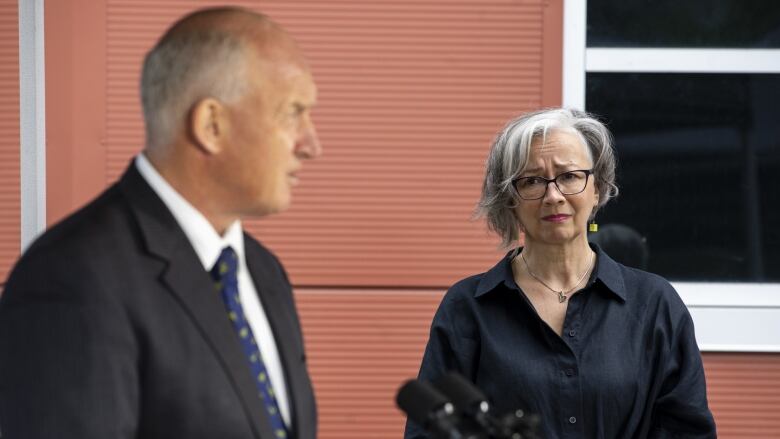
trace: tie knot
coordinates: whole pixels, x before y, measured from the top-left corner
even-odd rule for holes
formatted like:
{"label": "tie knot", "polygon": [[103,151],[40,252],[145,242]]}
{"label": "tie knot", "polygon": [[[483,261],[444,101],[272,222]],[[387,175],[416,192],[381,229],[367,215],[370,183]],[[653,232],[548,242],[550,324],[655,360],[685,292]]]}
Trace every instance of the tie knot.
{"label": "tie knot", "polygon": [[235,278],[237,274],[238,260],[236,252],[230,246],[226,246],[222,251],[216,263],[212,269],[211,274],[215,281],[219,281],[228,278]]}

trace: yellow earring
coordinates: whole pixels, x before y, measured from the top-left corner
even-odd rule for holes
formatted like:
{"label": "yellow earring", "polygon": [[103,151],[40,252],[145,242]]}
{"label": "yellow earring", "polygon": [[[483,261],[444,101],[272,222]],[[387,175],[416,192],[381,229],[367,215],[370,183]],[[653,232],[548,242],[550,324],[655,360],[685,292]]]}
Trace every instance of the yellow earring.
{"label": "yellow earring", "polygon": [[588,231],[592,233],[598,232],[598,225],[595,221],[595,219],[594,219],[592,220],[591,220],[588,226]]}

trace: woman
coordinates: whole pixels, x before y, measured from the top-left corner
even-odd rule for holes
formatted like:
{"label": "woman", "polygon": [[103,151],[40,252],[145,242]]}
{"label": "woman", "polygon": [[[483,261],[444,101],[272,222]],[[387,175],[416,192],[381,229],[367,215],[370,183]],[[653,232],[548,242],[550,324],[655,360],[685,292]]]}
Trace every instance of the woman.
{"label": "woman", "polygon": [[[524,246],[511,251],[489,271],[464,279],[450,288],[436,313],[420,371],[420,380],[433,381],[451,369],[459,372],[481,388],[493,403],[492,413],[501,414],[520,409],[540,415],[542,437],[612,438],[715,437],[715,425],[707,404],[704,375],[690,315],[672,286],[661,277],[616,263],[594,245],[588,245],[586,228],[595,214],[615,194],[615,159],[608,130],[587,113],[564,109],[550,109],[527,114],[507,124],[491,148],[478,212],[509,249],[522,233]],[[409,421],[405,438],[427,437],[419,426]]]}

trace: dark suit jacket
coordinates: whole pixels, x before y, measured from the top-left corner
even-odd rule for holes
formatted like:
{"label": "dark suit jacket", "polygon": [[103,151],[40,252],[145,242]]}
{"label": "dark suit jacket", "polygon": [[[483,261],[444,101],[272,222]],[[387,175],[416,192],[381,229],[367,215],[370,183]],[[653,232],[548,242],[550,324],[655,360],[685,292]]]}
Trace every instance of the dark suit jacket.
{"label": "dark suit jacket", "polygon": [[[23,255],[10,276],[0,302],[0,429],[3,439],[106,439],[110,438],[219,439],[274,438],[245,357],[221,301],[189,241],[165,205],[131,164],[121,180],[84,208],[46,232]],[[316,408],[307,368],[299,322],[286,274],[276,258],[251,237],[245,235],[247,263],[275,336],[285,373],[292,412],[291,438],[308,439],[316,438]]]}

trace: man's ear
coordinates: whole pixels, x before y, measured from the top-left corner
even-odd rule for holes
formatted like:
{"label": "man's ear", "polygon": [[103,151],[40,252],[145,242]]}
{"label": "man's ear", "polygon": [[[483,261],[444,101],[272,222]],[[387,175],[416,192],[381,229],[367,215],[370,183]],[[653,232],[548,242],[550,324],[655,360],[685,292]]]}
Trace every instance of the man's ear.
{"label": "man's ear", "polygon": [[188,120],[189,130],[193,143],[199,146],[204,153],[208,154],[218,154],[222,149],[228,126],[226,107],[215,98],[204,98],[195,103],[190,111]]}

